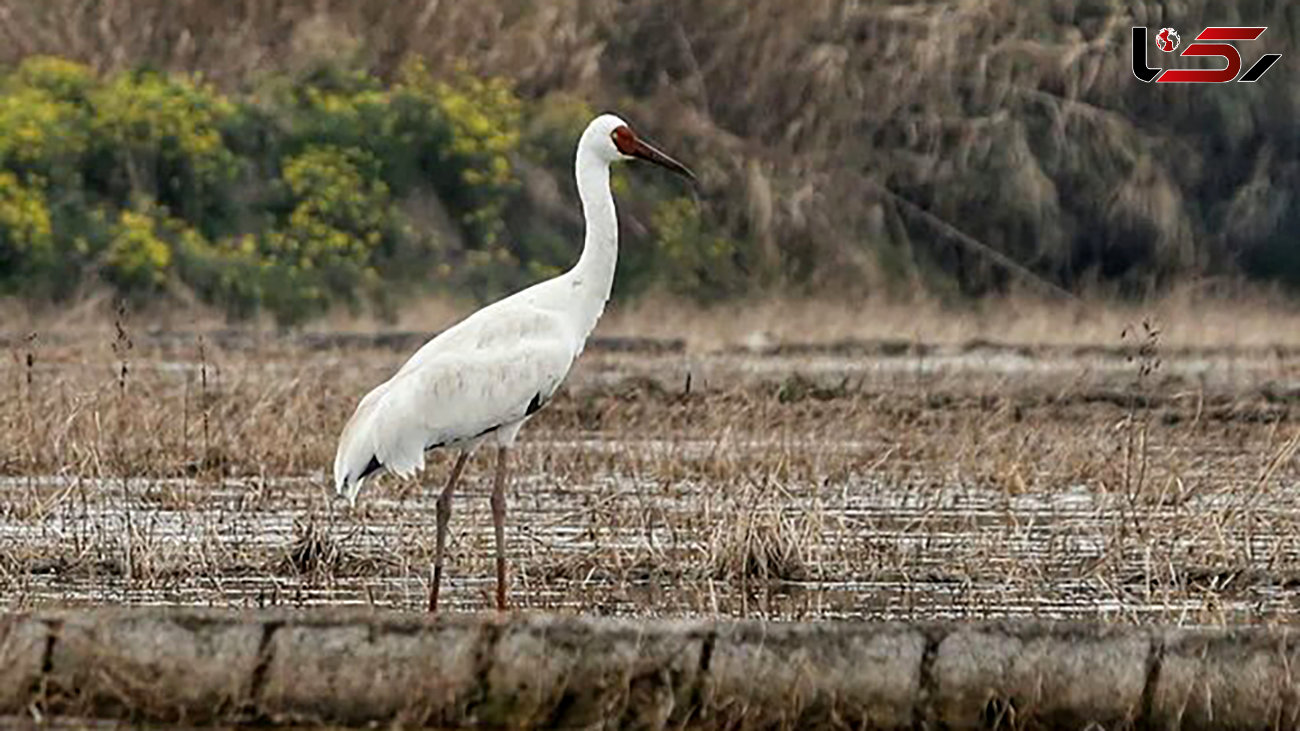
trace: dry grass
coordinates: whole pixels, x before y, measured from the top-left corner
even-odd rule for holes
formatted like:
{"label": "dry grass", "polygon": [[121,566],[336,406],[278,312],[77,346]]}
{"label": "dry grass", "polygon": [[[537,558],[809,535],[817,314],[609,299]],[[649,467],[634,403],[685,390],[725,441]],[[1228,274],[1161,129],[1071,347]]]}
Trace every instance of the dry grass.
{"label": "dry grass", "polygon": [[[1239,350],[1291,349],[1300,346],[1300,306],[1293,297],[1257,288],[1234,288],[1226,295],[1207,285],[1186,284],[1155,298],[1128,301],[1098,296],[1063,302],[1024,294],[949,302],[921,294],[902,299],[776,297],[703,307],[668,296],[649,296],[633,302],[612,305],[601,322],[598,336],[682,341],[689,353],[704,353],[741,349],[763,352],[784,344],[912,343],[942,346],[972,346],[984,343],[1020,347],[1111,348],[1123,346],[1123,330],[1148,317],[1161,323],[1164,349]],[[34,306],[14,299],[0,299],[0,318],[10,339],[33,332],[72,335],[92,342],[113,325],[113,300],[105,293],[69,307]],[[305,332],[324,335],[440,331],[474,309],[474,302],[432,297],[406,302],[387,319],[338,311],[305,327]],[[229,327],[218,311],[171,306],[136,315],[148,322],[146,330],[191,333],[219,331]],[[283,336],[264,323],[244,327],[263,331],[270,341]]]}
{"label": "dry grass", "polygon": [[[654,354],[591,349],[560,396],[525,431],[510,496],[515,595],[524,607],[646,614],[714,613],[774,616],[1082,616],[1134,621],[1286,621],[1293,613],[1288,591],[1300,577],[1300,503],[1288,488],[1300,478],[1295,410],[1300,401],[1300,362],[1293,350],[1197,350],[1192,335],[1177,349],[1142,329],[1105,349],[942,344],[949,324],[914,321],[939,342],[913,341],[905,348],[846,348],[825,331],[803,331],[833,347],[772,348],[766,353],[707,348]],[[0,374],[5,406],[0,412],[0,582],[8,607],[109,601],[244,604],[359,602],[414,607],[422,605],[432,547],[432,501],[426,485],[384,478],[350,512],[330,498],[326,473],[338,430],[358,397],[400,363],[404,350],[311,345],[287,336],[224,349],[207,336],[156,337],[125,318],[115,327],[11,337]],[[450,557],[450,605],[465,609],[489,604],[488,470],[472,461],[454,523]],[[1242,320],[1233,344],[1256,345],[1278,326]],[[446,455],[434,459],[428,480],[439,482],[449,465]],[[614,332],[629,332],[636,312],[610,321]],[[703,318],[700,328],[739,328]],[[800,332],[777,321],[777,332]]]}
{"label": "dry grass", "polygon": [[1168,348],[1267,348],[1300,346],[1300,308],[1288,297],[1256,294],[1227,299],[1205,295],[1194,286],[1184,286],[1156,299],[1128,303],[1100,298],[1066,302],[1021,295],[948,304],[926,296],[903,300],[830,301],[813,299],[772,299],[718,306],[705,310],[671,300],[654,299],[611,311],[600,332],[612,335],[684,338],[691,350],[706,351],[738,347],[762,348],[783,343],[829,343],[855,340],[876,341],[911,341],[924,344],[955,345],[983,342],[1024,346],[1116,346],[1124,329],[1148,316],[1164,324],[1163,344]]}

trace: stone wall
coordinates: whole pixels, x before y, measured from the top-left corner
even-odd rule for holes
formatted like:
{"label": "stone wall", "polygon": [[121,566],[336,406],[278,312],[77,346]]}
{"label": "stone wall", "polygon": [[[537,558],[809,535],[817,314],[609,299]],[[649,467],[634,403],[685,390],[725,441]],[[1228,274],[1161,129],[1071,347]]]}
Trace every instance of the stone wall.
{"label": "stone wall", "polygon": [[664,728],[1154,728],[1169,729],[1296,728],[1300,714],[1300,685],[1291,673],[1299,651],[1294,636],[1282,628],[1187,630],[1152,627],[1030,624],[773,624],[725,621],[641,621],[534,615],[432,617],[360,610],[272,611],[208,611],[193,609],[117,609],[16,614],[0,617],[0,716],[71,716],[181,723],[399,724],[443,727]]}

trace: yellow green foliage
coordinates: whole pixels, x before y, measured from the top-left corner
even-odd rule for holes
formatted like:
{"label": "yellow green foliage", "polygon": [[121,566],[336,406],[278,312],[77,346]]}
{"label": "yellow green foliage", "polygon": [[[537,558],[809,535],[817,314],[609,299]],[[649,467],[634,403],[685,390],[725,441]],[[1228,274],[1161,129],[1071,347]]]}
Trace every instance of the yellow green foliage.
{"label": "yellow green foliage", "polygon": [[657,237],[656,248],[664,279],[670,288],[681,294],[705,298],[717,298],[732,294],[729,288],[738,286],[740,282],[734,261],[737,251],[735,242],[706,230],[701,220],[698,205],[691,198],[679,197],[660,202],[655,208],[652,218],[652,226]]}
{"label": "yellow green foliage", "polygon": [[96,113],[91,127],[97,143],[108,148],[111,153],[161,158],[169,162],[185,164],[202,179],[229,175],[232,156],[223,143],[219,127],[236,112],[232,103],[209,87],[186,77],[167,77],[149,73],[118,75],[93,93],[91,98]]}
{"label": "yellow green foliage", "polygon": [[343,144],[353,145],[374,142],[383,135],[391,133],[389,121],[390,94],[386,90],[366,87],[341,89],[309,86],[301,92],[303,108],[298,110],[296,134]]}
{"label": "yellow green foliage", "polygon": [[448,128],[450,139],[440,156],[444,164],[458,171],[458,178],[448,187],[449,198],[462,209],[461,222],[481,239],[484,246],[494,245],[504,228],[500,219],[508,198],[518,185],[511,157],[519,151],[522,136],[523,104],[515,94],[511,82],[502,78],[482,78],[460,68],[447,80],[433,80],[419,60],[412,60],[403,67],[398,88],[402,92],[432,98]]}
{"label": "yellow green foliage", "polygon": [[483,162],[483,167],[466,168],[462,173],[464,181],[470,185],[502,186],[512,182],[512,166],[509,157],[518,147],[520,139],[521,104],[507,80],[499,78],[482,79],[462,72],[451,83],[441,82],[437,84],[439,102],[452,130],[451,154]]}
{"label": "yellow green foliage", "polygon": [[360,150],[329,147],[312,147],[285,163],[283,178],[296,203],[283,230],[273,232],[268,239],[270,252],[277,260],[307,270],[332,264],[363,266],[370,260],[372,252],[381,242],[390,211],[388,186],[369,172],[375,165],[373,158]]}
{"label": "yellow green foliage", "polygon": [[63,101],[83,101],[98,82],[94,71],[85,65],[53,56],[32,56],[22,62],[13,75],[12,81],[19,86],[42,90]]}
{"label": "yellow green foliage", "polygon": [[112,230],[112,234],[104,254],[104,264],[109,277],[124,286],[147,289],[155,288],[165,283],[172,260],[172,250],[166,241],[161,237],[154,217],[145,212],[123,210]]}
{"label": "yellow green foliage", "polygon": [[563,170],[572,164],[574,156],[574,147],[581,132],[594,115],[593,109],[580,96],[559,92],[544,97],[531,108],[526,120],[524,146],[529,156]]}
{"label": "yellow green foliage", "polygon": [[386,91],[378,89],[365,89],[355,92],[343,92],[315,87],[310,87],[305,91],[311,109],[319,113],[351,120],[355,123],[360,123],[367,111],[380,110],[388,104],[389,95]]}
{"label": "yellow green foliage", "polygon": [[0,97],[0,160],[14,167],[29,170],[35,168],[43,170],[59,162],[70,162],[81,156],[86,150],[88,139],[84,112],[70,102],[60,101],[49,91],[32,87],[17,87],[6,90]]}
{"label": "yellow green foliage", "polygon": [[[234,101],[195,77],[130,71],[100,77],[87,66],[53,57],[32,57],[0,78],[0,279],[36,284],[30,292],[61,296],[75,292],[82,273],[96,271],[123,293],[153,296],[178,284],[239,317],[267,311],[284,323],[297,322],[364,295],[383,306],[403,284],[431,281],[486,297],[499,295],[571,265],[581,234],[581,222],[545,201],[523,195],[518,162],[526,159],[530,174],[570,180],[574,145],[592,110],[578,97],[556,93],[526,106],[505,79],[477,77],[463,67],[437,77],[418,61],[405,63],[393,85],[369,74],[333,65],[267,80]],[[688,200],[655,205],[663,197],[642,180],[628,190],[626,177],[616,173],[613,184],[627,197],[629,217],[662,236],[659,252],[646,251],[643,281],[654,281],[665,267],[685,274],[672,281],[714,283],[713,265],[727,268],[733,248],[728,240],[706,234]]]}
{"label": "yellow green foliage", "polygon": [[39,189],[23,186],[14,174],[0,170],[0,263],[45,258],[53,249],[53,242],[51,218],[44,196]]}

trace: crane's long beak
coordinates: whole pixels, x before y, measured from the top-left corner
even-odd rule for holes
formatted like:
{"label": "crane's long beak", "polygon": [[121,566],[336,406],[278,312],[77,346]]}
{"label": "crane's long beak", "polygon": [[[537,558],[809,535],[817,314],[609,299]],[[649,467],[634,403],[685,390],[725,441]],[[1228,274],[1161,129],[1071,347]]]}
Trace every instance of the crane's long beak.
{"label": "crane's long beak", "polygon": [[681,163],[649,144],[638,138],[636,138],[630,155],[653,163],[686,177],[693,182],[697,182],[695,175]]}

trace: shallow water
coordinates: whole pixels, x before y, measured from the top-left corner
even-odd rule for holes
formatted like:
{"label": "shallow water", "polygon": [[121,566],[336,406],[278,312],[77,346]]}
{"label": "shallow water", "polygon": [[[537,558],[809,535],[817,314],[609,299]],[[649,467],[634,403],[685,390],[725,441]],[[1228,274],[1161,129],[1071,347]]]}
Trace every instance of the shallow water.
{"label": "shallow water", "polygon": [[[1300,609],[1293,587],[1300,581],[1300,493],[1276,489],[1259,496],[1228,484],[1175,499],[1137,501],[1075,485],[1021,492],[947,483],[933,474],[911,479],[865,474],[814,483],[734,489],[618,472],[618,460],[587,481],[565,482],[541,472],[519,475],[511,486],[509,527],[513,601],[522,608],[630,615],[737,615],[788,618],[837,617],[900,619],[1036,617],[1191,623],[1290,621]],[[355,511],[329,496],[321,478],[222,481],[11,478],[0,481],[0,602],[6,609],[87,604],[182,604],[224,606],[363,604],[408,608],[425,606],[433,544],[432,501],[425,490],[387,480],[364,497]],[[493,587],[486,473],[463,483],[452,523],[444,601],[454,611],[489,607]],[[707,443],[626,443],[597,441],[531,442],[522,449],[542,452],[572,450],[686,458],[710,448]],[[751,544],[776,543],[789,548],[792,568],[735,570],[752,523]],[[309,534],[317,537],[316,552],[336,550],[338,558],[313,569],[303,547]],[[764,449],[762,440],[729,449]],[[848,442],[819,449],[859,449]]]}

